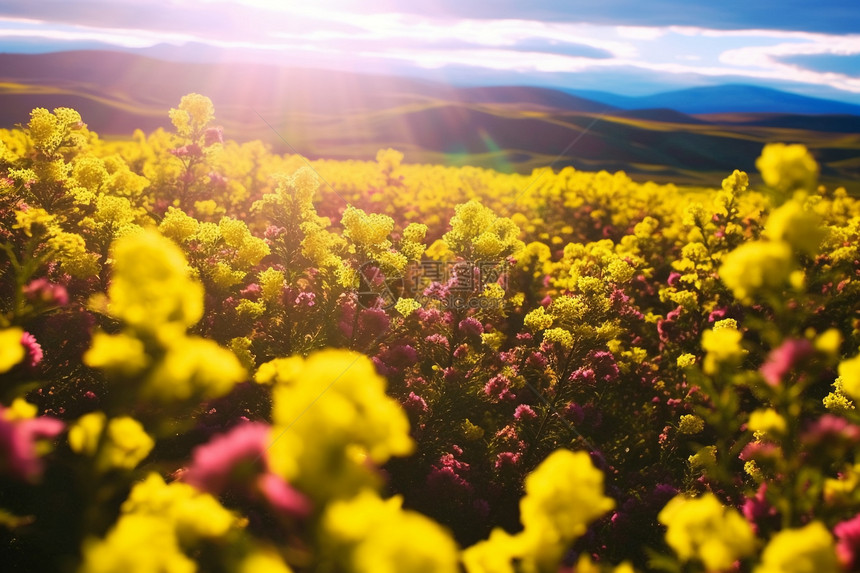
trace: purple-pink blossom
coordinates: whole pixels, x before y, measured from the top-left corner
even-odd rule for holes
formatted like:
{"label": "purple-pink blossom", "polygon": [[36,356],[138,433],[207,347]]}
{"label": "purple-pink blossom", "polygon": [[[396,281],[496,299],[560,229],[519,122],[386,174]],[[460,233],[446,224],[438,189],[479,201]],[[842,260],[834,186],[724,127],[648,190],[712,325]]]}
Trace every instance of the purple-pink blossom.
{"label": "purple-pink blossom", "polygon": [[37,441],[45,439],[51,439],[58,435],[64,429],[64,424],[59,420],[45,416],[29,419],[8,419],[7,409],[0,405],[0,471],[22,481],[35,482],[41,477],[43,470],[43,462],[38,452]]}
{"label": "purple-pink blossom", "polygon": [[807,357],[814,351],[811,342],[805,339],[788,339],[781,346],[771,351],[761,368],[760,371],[766,382],[772,386],[777,386],[784,382],[788,374],[793,370],[797,363]]}
{"label": "purple-pink blossom", "polygon": [[228,492],[244,491],[252,497],[260,496],[276,509],[292,515],[305,516],[310,510],[310,504],[304,496],[271,471],[267,454],[270,430],[268,425],[255,422],[241,423],[228,432],[217,436],[205,444],[199,446],[193,451],[191,464],[183,476],[184,481],[203,491],[216,495]]}

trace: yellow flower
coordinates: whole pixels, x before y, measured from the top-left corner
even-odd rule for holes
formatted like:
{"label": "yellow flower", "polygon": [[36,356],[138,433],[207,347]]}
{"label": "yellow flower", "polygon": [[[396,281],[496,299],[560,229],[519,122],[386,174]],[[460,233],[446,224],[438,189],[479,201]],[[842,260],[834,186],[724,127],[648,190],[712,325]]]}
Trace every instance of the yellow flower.
{"label": "yellow flower", "polygon": [[219,261],[212,266],[207,268],[213,283],[218,287],[225,290],[243,281],[247,273],[245,271],[233,269],[231,266],[223,261]]}
{"label": "yellow flower", "polygon": [[481,334],[481,339],[483,344],[486,345],[495,351],[498,351],[501,347],[505,340],[505,336],[503,332],[497,331],[487,332]]}
{"label": "yellow flower", "polygon": [[203,128],[214,119],[214,107],[211,100],[207,97],[194,93],[185,95],[181,99],[178,108],[173,108],[169,110],[169,116],[178,134],[183,137],[199,137]]}
{"label": "yellow flower", "polygon": [[466,549],[462,553],[462,561],[467,573],[516,573],[511,560],[522,556],[524,552],[522,545],[521,538],[510,534],[499,528],[493,528],[488,539],[477,543]]}
{"label": "yellow flower", "polygon": [[411,315],[415,311],[422,307],[420,303],[414,299],[410,298],[399,298],[394,307],[396,311],[400,314],[405,317]]}
{"label": "yellow flower", "polygon": [[551,328],[544,331],[544,341],[551,343],[558,343],[563,349],[568,350],[572,348],[574,343],[573,337],[568,330],[561,328]]}
{"label": "yellow flower", "polygon": [[826,234],[822,218],[814,212],[806,209],[799,200],[790,200],[771,213],[766,224],[764,235],[773,241],[784,241],[797,251],[812,255],[818,251],[820,245]]}
{"label": "yellow flower", "polygon": [[688,457],[688,462],[693,469],[707,469],[713,467],[716,463],[716,446],[703,446],[697,453]]}
{"label": "yellow flower", "polygon": [[70,274],[79,278],[86,278],[97,274],[99,269],[94,256],[87,251],[85,240],[79,234],[57,231],[46,241],[55,259],[62,264],[64,270]]}
{"label": "yellow flower", "polygon": [[346,560],[350,565],[349,570],[359,573],[455,573],[459,571],[457,546],[447,531],[430,519],[416,512],[401,509],[402,499],[397,497],[384,501],[371,491],[365,490],[351,500],[334,502],[328,508],[323,518],[324,528],[331,541],[340,546],[337,550],[346,554]]}
{"label": "yellow flower", "polygon": [[427,225],[420,223],[410,223],[403,231],[402,236],[403,240],[415,243],[421,243],[424,241],[426,233],[428,229]]}
{"label": "yellow flower", "polygon": [[144,430],[141,424],[136,420],[127,416],[116,418],[109,420],[107,427],[107,441],[97,463],[105,468],[133,469],[147,456],[154,446],[155,442]]}
{"label": "yellow flower", "polygon": [[242,558],[237,567],[236,573],[292,573],[292,569],[286,564],[276,548],[269,546],[255,546],[249,553]]}
{"label": "yellow flower", "polygon": [[844,393],[851,398],[855,400],[860,400],[860,355],[850,359],[842,361],[838,367],[839,378],[841,379],[841,386]]}
{"label": "yellow flower", "polygon": [[6,372],[19,363],[24,359],[26,352],[21,342],[24,330],[18,327],[14,327],[0,330],[0,373]]}
{"label": "yellow flower", "polygon": [[384,173],[390,173],[399,167],[404,156],[405,155],[401,152],[391,148],[381,149],[376,153],[376,160]]}
{"label": "yellow flower", "polygon": [[750,416],[748,423],[748,428],[755,433],[759,433],[776,437],[783,434],[787,431],[787,424],[785,419],[773,409],[770,408],[766,409],[760,409],[753,412]]}
{"label": "yellow flower", "polygon": [[781,241],[754,241],[743,244],[724,257],[719,272],[720,277],[725,285],[733,291],[735,297],[748,304],[757,295],[764,293],[777,294],[786,284],[794,268],[794,262],[790,245]]}
{"label": "yellow flower", "polygon": [[740,346],[743,336],[740,331],[729,328],[716,328],[713,330],[707,330],[703,333],[701,343],[702,349],[707,353],[703,363],[703,369],[705,373],[712,375],[716,374],[721,364],[730,365],[739,363],[748,352]]}
{"label": "yellow flower", "polygon": [[685,353],[678,357],[676,361],[678,367],[683,369],[691,367],[695,365],[696,361],[696,356],[689,353]]}
{"label": "yellow flower", "polygon": [[101,471],[116,469],[133,469],[148,455],[154,446],[154,441],[144,430],[139,422],[130,417],[113,418],[107,424],[106,436],[102,439],[102,434],[105,429],[106,415],[102,412],[94,412],[83,416],[69,429],[68,439],[70,447],[74,452],[91,457],[97,454],[96,467]]}
{"label": "yellow flower", "polygon": [[194,236],[198,231],[200,224],[197,220],[190,216],[180,209],[170,206],[167,211],[159,226],[159,231],[166,237],[180,243]]}
{"label": "yellow flower", "polygon": [[387,249],[390,245],[388,238],[394,226],[393,218],[379,214],[368,214],[361,209],[349,205],[343,215],[341,221],[344,230],[343,234],[364,248],[372,248]]}
{"label": "yellow flower", "polygon": [[279,361],[273,366],[262,365],[257,376],[258,382],[277,381],[273,391],[272,417],[278,437],[271,450],[274,466],[279,473],[318,500],[354,495],[360,488],[377,482],[367,462],[383,464],[391,457],[410,454],[414,446],[409,434],[408,418],[397,402],[385,394],[386,381],[376,373],[374,365],[366,356],[349,351],[329,349],[313,353],[306,359],[295,357]]}
{"label": "yellow flower", "polygon": [[68,435],[68,440],[71,450],[76,453],[88,456],[94,456],[98,448],[99,442],[106,420],[106,415],[102,412],[92,412],[81,417],[70,427]]}
{"label": "yellow flower", "polygon": [[95,368],[101,369],[114,374],[129,377],[140,373],[148,366],[149,360],[143,343],[137,338],[125,333],[121,333],[114,335],[107,334],[103,332],[97,332],[93,335],[91,346],[83,356],[83,360],[86,365]]}
{"label": "yellow flower", "polygon": [[450,222],[451,230],[443,236],[443,240],[456,255],[469,259],[477,256],[481,260],[499,260],[522,249],[524,245],[518,238],[520,229],[511,219],[497,216],[490,209],[473,199],[467,203],[455,206],[455,213]]}
{"label": "yellow flower", "polygon": [[551,327],[553,322],[553,315],[547,314],[544,306],[540,306],[528,313],[524,318],[524,323],[525,327],[534,332],[547,329]]}
{"label": "yellow flower", "polygon": [[788,145],[780,143],[773,143],[765,146],[760,157],[756,161],[756,166],[760,172],[765,183],[769,186],[783,192],[789,192],[797,190],[812,190],[816,184],[819,169],[816,161],[809,153],[805,146],[798,144]]}
{"label": "yellow flower", "polygon": [[268,302],[274,302],[278,300],[281,294],[285,281],[285,275],[283,271],[279,271],[270,267],[265,270],[260,272],[258,276],[258,280],[262,291],[263,298]]}
{"label": "yellow flower", "polygon": [[84,542],[82,562],[78,573],[113,573],[120,571],[127,573],[195,573],[197,569],[196,564],[181,551],[172,523],[158,516],[148,515],[123,515],[103,540],[88,539]]}
{"label": "yellow flower", "polygon": [[226,395],[235,384],[244,380],[247,374],[239,361],[233,353],[209,339],[182,336],[169,342],[166,354],[147,377],[141,392],[142,398],[165,402],[194,398],[210,399]]}
{"label": "yellow flower", "polygon": [[678,430],[680,434],[689,434],[691,435],[700,433],[704,428],[704,420],[698,416],[692,415],[682,415],[680,419]]}
{"label": "yellow flower", "polygon": [[555,544],[566,544],[581,536],[591,522],[613,508],[615,504],[612,499],[604,496],[603,475],[592,463],[589,455],[583,451],[555,450],[525,480],[525,495],[520,503],[521,520],[528,534],[540,536],[542,543]]}
{"label": "yellow flower", "polygon": [[670,500],[658,516],[659,522],[667,526],[665,538],[667,543],[676,553],[682,562],[693,560],[700,560],[708,571],[724,571],[730,569],[736,560],[751,555],[755,549],[755,536],[749,524],[735,509],[724,507],[713,494],[707,493],[700,497],[693,499],[680,495]]}
{"label": "yellow flower", "polygon": [[184,256],[175,244],[155,232],[149,231],[125,237],[115,242],[111,251],[114,262],[112,282],[108,290],[109,302],[108,310],[110,314],[137,330],[144,332],[153,332],[165,323],[174,322],[186,327],[192,326],[201,318],[203,311],[203,286],[189,278]]}
{"label": "yellow flower", "polygon": [[223,217],[219,223],[219,228],[220,234],[228,246],[236,249],[240,248],[251,235],[249,230],[244,222],[230,217]]}
{"label": "yellow flower", "polygon": [[157,473],[150,473],[145,480],[134,485],[127,499],[121,506],[122,513],[128,515],[140,515],[156,517],[172,525],[183,545],[191,545],[202,539],[211,539],[224,538],[238,523],[238,518],[231,512],[226,509],[210,494],[200,492],[190,485],[177,481],[166,484]]}
{"label": "yellow flower", "polygon": [[855,406],[852,400],[845,396],[842,379],[841,377],[837,377],[833,384],[834,390],[827,395],[823,400],[823,403],[827,409],[839,413],[843,413],[849,410],[854,410]]}
{"label": "yellow flower", "polygon": [[763,551],[760,565],[754,569],[754,573],[815,573],[840,570],[835,551],[832,536],[821,522],[815,521],[799,529],[789,529],[781,531],[774,536]]}
{"label": "yellow flower", "polygon": [[10,406],[3,412],[3,419],[10,421],[25,420],[34,418],[38,412],[37,406],[29,403],[24,398],[15,398]]}
{"label": "yellow flower", "polygon": [[722,181],[722,189],[727,192],[734,194],[740,194],[747,190],[749,183],[749,178],[746,172],[734,170],[733,173]]}

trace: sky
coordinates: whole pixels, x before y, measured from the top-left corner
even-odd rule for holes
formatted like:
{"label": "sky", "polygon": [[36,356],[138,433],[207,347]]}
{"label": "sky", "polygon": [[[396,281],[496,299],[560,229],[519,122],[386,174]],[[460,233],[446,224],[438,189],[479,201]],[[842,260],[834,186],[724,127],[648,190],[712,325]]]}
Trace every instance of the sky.
{"label": "sky", "polygon": [[0,52],[32,53],[80,49],[122,49],[170,59],[256,61],[290,66],[402,75],[447,81],[459,85],[541,85],[573,90],[601,90],[627,95],[643,95],[680,88],[733,83],[746,83],[860,104],[860,3],[856,0],[721,0],[717,1],[661,0],[534,1],[522,0],[306,0],[299,2],[276,0],[5,0],[0,3]]}

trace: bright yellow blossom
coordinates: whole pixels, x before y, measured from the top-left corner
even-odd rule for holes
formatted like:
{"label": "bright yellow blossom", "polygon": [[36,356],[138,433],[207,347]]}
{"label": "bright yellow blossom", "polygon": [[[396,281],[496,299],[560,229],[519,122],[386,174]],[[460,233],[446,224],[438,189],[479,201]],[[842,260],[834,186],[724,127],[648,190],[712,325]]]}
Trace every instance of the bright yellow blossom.
{"label": "bright yellow blossom", "polygon": [[659,522],[667,526],[665,538],[667,543],[676,553],[682,562],[699,559],[708,571],[725,571],[730,569],[736,560],[751,555],[755,549],[755,536],[749,524],[734,508],[725,508],[713,494],[708,493],[693,499],[681,495],[674,497],[663,509],[658,516]]}
{"label": "bright yellow blossom", "polygon": [[815,573],[840,570],[835,551],[833,539],[830,533],[820,521],[814,521],[799,529],[789,529],[781,531],[774,536],[765,548],[762,554],[761,563],[754,569],[754,573]]}

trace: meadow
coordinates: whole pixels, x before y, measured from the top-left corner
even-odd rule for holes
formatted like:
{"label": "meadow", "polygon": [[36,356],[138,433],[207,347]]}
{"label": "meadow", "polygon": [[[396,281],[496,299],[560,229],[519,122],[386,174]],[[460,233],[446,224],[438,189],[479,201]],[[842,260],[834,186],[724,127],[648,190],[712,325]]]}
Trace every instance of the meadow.
{"label": "meadow", "polygon": [[528,173],[413,163],[397,149],[380,149],[374,161],[315,159],[277,153],[260,141],[237,142],[220,126],[210,98],[189,93],[168,114],[172,128],[136,132],[131,140],[101,139],[73,108],[33,109],[18,129],[0,130],[0,556],[8,570],[102,572],[511,572],[675,571],[831,572],[860,570],[860,419],[853,401],[860,398],[860,201],[844,187],[822,180],[814,151],[797,144],[762,144],[747,161],[758,173],[732,169],[696,186],[635,181],[627,173],[539,167]]}

